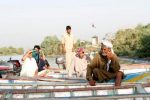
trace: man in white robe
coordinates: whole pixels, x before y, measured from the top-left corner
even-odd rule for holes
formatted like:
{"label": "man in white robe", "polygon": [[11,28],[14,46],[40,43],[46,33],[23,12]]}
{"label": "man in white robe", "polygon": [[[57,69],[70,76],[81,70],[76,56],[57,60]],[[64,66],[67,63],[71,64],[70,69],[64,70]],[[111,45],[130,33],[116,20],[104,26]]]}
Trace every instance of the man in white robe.
{"label": "man in white robe", "polygon": [[36,76],[38,72],[38,67],[36,61],[32,56],[32,51],[29,51],[23,56],[22,61],[24,61],[22,67],[21,71],[20,76],[31,77]]}

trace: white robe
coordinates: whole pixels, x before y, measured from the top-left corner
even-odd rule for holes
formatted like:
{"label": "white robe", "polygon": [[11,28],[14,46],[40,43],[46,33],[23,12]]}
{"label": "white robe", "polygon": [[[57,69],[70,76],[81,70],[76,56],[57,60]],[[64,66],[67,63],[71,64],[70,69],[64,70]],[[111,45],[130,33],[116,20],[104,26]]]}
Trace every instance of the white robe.
{"label": "white robe", "polygon": [[38,69],[37,64],[34,58],[26,58],[22,66],[22,70],[21,71],[20,76],[31,77],[33,77],[34,76],[37,69]]}
{"label": "white robe", "polygon": [[79,57],[75,57],[74,62],[74,66],[77,73],[77,76],[80,77],[86,77],[87,67],[87,61],[85,55],[81,60]]}

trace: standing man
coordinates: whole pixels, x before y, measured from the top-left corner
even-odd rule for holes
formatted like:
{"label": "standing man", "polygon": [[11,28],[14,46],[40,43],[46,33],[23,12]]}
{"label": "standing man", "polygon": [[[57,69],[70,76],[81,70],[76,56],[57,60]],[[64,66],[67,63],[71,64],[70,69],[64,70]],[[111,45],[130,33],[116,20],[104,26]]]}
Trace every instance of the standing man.
{"label": "standing man", "polygon": [[67,54],[65,55],[66,57],[66,69],[68,73],[69,77],[71,77],[74,69],[73,68],[73,59],[74,55],[73,51],[74,53],[75,44],[75,40],[73,34],[71,32],[71,26],[66,26],[66,32],[63,36],[62,41],[62,47],[63,53]]}
{"label": "standing man", "polygon": [[115,79],[115,86],[120,86],[121,84],[122,79],[124,74],[120,70],[120,65],[116,55],[114,53],[112,47],[114,46],[108,41],[103,41],[101,46],[101,50],[94,58],[91,63],[91,64],[88,65],[87,69],[87,73],[86,77],[89,82],[90,85],[93,86],[95,85],[95,81],[102,82],[103,82],[107,81],[111,79]]}

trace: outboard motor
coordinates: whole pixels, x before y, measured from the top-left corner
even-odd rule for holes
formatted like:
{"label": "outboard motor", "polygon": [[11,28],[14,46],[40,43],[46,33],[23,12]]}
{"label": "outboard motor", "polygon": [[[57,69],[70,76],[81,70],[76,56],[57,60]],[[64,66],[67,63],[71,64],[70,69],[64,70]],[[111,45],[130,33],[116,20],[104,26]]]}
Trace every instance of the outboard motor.
{"label": "outboard motor", "polygon": [[56,59],[56,63],[60,69],[61,68],[66,69],[65,64],[65,58],[63,57],[57,57]]}
{"label": "outboard motor", "polygon": [[11,76],[15,74],[13,70],[13,64],[9,62],[4,61],[0,61],[0,78],[7,78],[5,77],[11,74]]}
{"label": "outboard motor", "polygon": [[8,62],[13,64],[13,71],[16,71],[14,72],[19,73],[21,70],[21,65],[19,61],[20,60],[11,60],[11,57],[10,60]]}

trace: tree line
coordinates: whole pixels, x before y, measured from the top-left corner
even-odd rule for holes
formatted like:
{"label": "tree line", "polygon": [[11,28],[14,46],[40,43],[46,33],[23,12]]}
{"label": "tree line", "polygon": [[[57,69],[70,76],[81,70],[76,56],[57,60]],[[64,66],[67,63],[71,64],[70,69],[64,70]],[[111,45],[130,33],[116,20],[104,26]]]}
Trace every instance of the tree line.
{"label": "tree line", "polygon": [[139,25],[133,29],[126,29],[117,31],[113,40],[111,41],[113,41],[114,49],[115,53],[116,53],[120,56],[138,57],[142,58],[146,57],[150,57],[150,24],[146,24],[148,25]]}
{"label": "tree line", "polygon": [[[60,39],[59,41],[59,38],[55,35],[53,36],[46,36],[41,44],[42,51],[43,51],[45,55],[61,55],[62,53],[62,44]],[[84,47],[85,49],[86,45],[90,45],[92,43],[88,41],[84,41],[83,44],[79,38],[76,43],[76,48],[80,47]]]}
{"label": "tree line", "polygon": [[20,55],[24,53],[24,49],[22,48],[16,48],[11,46],[9,47],[1,47],[0,50],[0,55]]}
{"label": "tree line", "polygon": [[[112,40],[114,46],[114,50],[117,55],[120,56],[137,57],[143,58],[146,57],[150,57],[150,24],[146,25],[139,25],[136,27],[132,29],[130,28],[122,30],[119,30],[116,32],[111,40]],[[43,50],[46,55],[60,55],[62,53],[61,42],[58,38],[58,37],[54,35],[55,36],[49,36],[45,37],[42,43],[41,42],[41,46]],[[79,47],[83,47],[88,48],[85,46],[90,45],[91,45],[91,42],[87,41],[86,40],[83,44],[81,41],[82,40],[77,40],[76,46]]]}
{"label": "tree line", "polygon": [[[119,30],[116,32],[111,40],[112,40],[114,46],[114,50],[117,55],[120,56],[138,57],[150,57],[150,24],[146,24],[148,25],[139,25],[136,27],[132,29],[130,28],[122,30]],[[46,36],[41,44],[40,43],[42,50],[43,50],[45,55],[58,55],[62,54],[61,41],[56,35],[52,36]],[[23,48],[15,48],[11,46],[9,47],[1,47],[0,50],[0,55],[15,55],[15,54],[19,55],[23,54],[24,50]],[[86,41],[82,43],[81,40],[77,40],[76,46],[78,46],[75,48],[81,47],[83,47],[88,48],[85,46],[90,45],[91,45],[91,42],[87,41]]]}
{"label": "tree line", "polygon": [[45,55],[60,55],[62,50],[61,49],[61,42],[56,35],[52,36],[46,36],[41,44],[42,51],[43,51]]}

